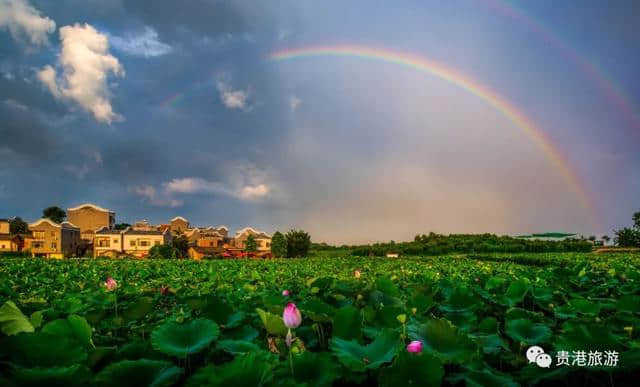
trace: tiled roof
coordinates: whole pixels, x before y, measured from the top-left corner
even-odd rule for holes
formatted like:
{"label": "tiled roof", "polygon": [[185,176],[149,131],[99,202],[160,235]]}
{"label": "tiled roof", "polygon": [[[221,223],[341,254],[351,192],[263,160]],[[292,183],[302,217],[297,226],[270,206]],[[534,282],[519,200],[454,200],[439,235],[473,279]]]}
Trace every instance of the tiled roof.
{"label": "tiled roof", "polygon": [[95,210],[105,212],[113,213],[114,212],[90,203],[86,203],[72,208],[68,208],[67,211],[75,211],[81,209],[85,207],[89,207],[94,209]]}

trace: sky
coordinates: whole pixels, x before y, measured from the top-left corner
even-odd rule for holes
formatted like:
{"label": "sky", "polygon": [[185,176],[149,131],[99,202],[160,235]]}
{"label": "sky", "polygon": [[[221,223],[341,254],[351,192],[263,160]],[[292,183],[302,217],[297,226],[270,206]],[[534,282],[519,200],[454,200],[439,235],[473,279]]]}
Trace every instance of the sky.
{"label": "sky", "polygon": [[[161,224],[180,214],[196,226],[225,224],[233,230],[250,226],[270,232],[299,228],[309,231],[313,240],[339,244],[411,239],[419,233],[491,233],[514,235],[554,230],[600,236],[631,223],[631,213],[640,210],[640,29],[638,1],[542,1],[474,0],[386,2],[382,1],[249,1],[195,0],[187,2],[139,0],[0,0],[0,217],[18,216],[34,222],[46,206],[72,207],[88,201],[115,211],[118,223],[144,219]],[[316,55],[278,57],[278,53],[306,50]],[[426,69],[401,62],[432,64]],[[342,55],[328,55],[340,48]]]}

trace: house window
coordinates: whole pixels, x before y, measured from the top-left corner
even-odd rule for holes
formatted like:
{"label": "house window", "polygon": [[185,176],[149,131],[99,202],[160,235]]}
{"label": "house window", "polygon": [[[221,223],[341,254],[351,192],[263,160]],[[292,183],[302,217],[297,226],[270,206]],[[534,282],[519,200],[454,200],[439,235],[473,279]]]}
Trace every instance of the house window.
{"label": "house window", "polygon": [[45,234],[44,231],[34,231],[34,233],[33,234],[35,239],[43,239],[45,238]]}
{"label": "house window", "polygon": [[130,242],[130,246],[134,247],[136,246],[136,242],[135,240],[131,240]]}
{"label": "house window", "polygon": [[57,243],[55,242],[51,242],[51,248],[53,249],[57,249]]}
{"label": "house window", "polygon": [[141,247],[145,247],[149,246],[149,241],[143,240],[144,241],[140,241],[139,244]]}
{"label": "house window", "polygon": [[0,246],[2,247],[0,248],[5,249],[5,245],[4,244]]}
{"label": "house window", "polygon": [[116,244],[118,243],[118,239],[113,239],[113,243]]}
{"label": "house window", "polygon": [[56,236],[56,232],[55,231],[51,231],[51,236],[54,237]]}

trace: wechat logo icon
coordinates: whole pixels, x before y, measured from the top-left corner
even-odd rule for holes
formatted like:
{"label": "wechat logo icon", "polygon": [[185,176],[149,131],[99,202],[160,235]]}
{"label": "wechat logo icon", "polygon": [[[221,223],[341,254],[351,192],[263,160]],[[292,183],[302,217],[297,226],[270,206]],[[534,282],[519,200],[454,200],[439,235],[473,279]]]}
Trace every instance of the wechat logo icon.
{"label": "wechat logo icon", "polygon": [[536,363],[539,367],[544,368],[549,368],[552,362],[552,359],[550,355],[545,353],[541,347],[537,346],[533,346],[528,348],[526,352],[526,356],[530,363]]}

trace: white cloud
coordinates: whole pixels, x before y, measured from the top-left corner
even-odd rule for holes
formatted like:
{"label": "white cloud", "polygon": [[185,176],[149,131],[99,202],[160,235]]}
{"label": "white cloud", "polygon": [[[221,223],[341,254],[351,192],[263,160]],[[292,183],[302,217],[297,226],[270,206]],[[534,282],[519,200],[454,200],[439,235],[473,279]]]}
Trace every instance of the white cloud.
{"label": "white cloud", "polygon": [[24,111],[28,110],[28,107],[25,105],[13,99],[5,99],[4,102],[4,104],[11,108],[18,110]]}
{"label": "white cloud", "polygon": [[91,113],[97,121],[110,123],[115,120],[121,120],[122,116],[114,112],[111,104],[109,90],[107,86],[107,79],[109,72],[119,76],[124,76],[124,71],[117,58],[109,54],[109,44],[107,36],[99,32],[89,24],[76,24],[60,28],[60,38],[62,42],[62,47],[59,59],[59,63],[63,70],[59,77],[53,67],[48,65],[37,73],[38,78],[56,98],[72,100]]}
{"label": "white cloud", "polygon": [[167,54],[172,50],[171,46],[160,41],[157,32],[152,28],[147,26],[141,34],[135,35],[128,35],[124,37],[114,36],[110,36],[110,41],[114,48],[130,55],[137,56],[141,56],[146,58],[160,56]]}
{"label": "white cloud", "polygon": [[289,103],[290,111],[293,112],[295,111],[302,101],[297,96],[293,95],[292,95],[289,100]]}
{"label": "white cloud", "polygon": [[40,16],[40,12],[29,4],[27,0],[0,0],[0,28],[9,30],[14,39],[19,40],[27,39],[32,45],[44,45],[49,43],[48,38],[48,34],[55,32],[56,23],[49,18]]}
{"label": "white cloud", "polygon": [[15,77],[13,73],[7,71],[3,73],[3,77],[8,80],[12,80],[16,78]]}
{"label": "white cloud", "polygon": [[141,197],[152,205],[162,207],[179,207],[183,205],[183,202],[169,197],[165,194],[159,194],[153,186],[149,185],[139,185],[141,186],[136,186],[131,189],[134,193]]}
{"label": "white cloud", "polygon": [[239,198],[250,200],[268,196],[271,190],[270,187],[264,184],[260,184],[256,186],[246,186],[242,187],[238,193]]}
{"label": "white cloud", "polygon": [[222,103],[228,108],[233,109],[241,109],[247,111],[251,109],[251,106],[248,105],[248,101],[250,94],[250,90],[233,90],[231,86],[227,82],[223,80],[217,80],[217,86]]}

